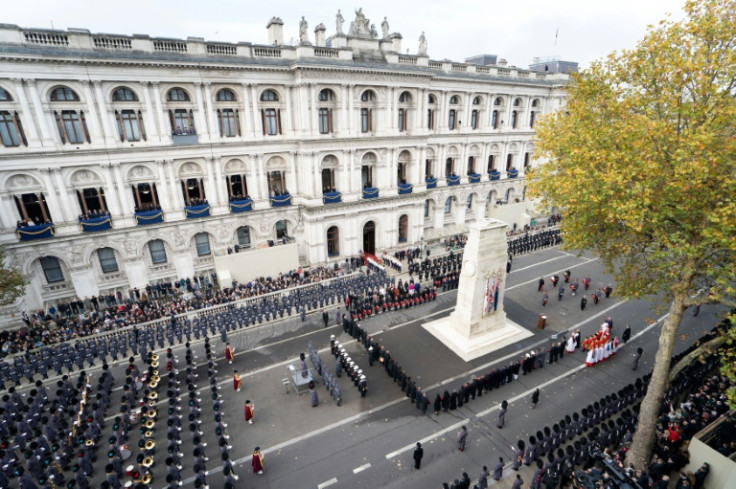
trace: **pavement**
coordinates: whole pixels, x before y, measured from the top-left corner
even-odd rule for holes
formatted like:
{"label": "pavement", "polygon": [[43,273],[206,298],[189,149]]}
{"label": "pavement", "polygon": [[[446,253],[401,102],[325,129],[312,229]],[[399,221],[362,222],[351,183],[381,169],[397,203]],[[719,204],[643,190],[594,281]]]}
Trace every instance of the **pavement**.
{"label": "pavement", "polygon": [[[323,328],[321,311],[308,315],[305,323],[295,317],[238,330],[227,338],[236,351],[234,365],[226,365],[219,336],[210,340],[218,360],[218,380],[223,396],[231,460],[237,461],[235,471],[240,477],[237,487],[286,488],[440,487],[467,472],[474,481],[484,464],[492,470],[500,455],[508,462],[517,439],[525,440],[538,430],[633,381],[629,357],[638,345],[645,349],[638,375],[649,372],[653,362],[659,329],[665,310],[661,304],[638,301],[621,301],[615,293],[596,307],[590,300],[585,312],[579,309],[579,295],[558,300],[555,293],[545,309],[536,290],[539,277],[571,270],[573,279],[589,274],[593,280],[591,290],[612,283],[597,260],[584,254],[579,256],[553,248],[515,258],[507,282],[504,306],[508,318],[528,329],[533,336],[470,362],[463,361],[422,328],[421,323],[449,315],[455,305],[456,291],[441,292],[435,302],[396,312],[379,315],[359,323],[383,345],[433,401],[436,392],[455,389],[474,376],[507,364],[532,348],[549,345],[550,338],[580,328],[584,337],[596,331],[607,315],[614,318],[614,335],[621,333],[627,323],[632,325],[632,338],[610,361],[585,369],[584,354],[578,352],[486,394],[457,410],[434,415],[431,404],[426,416],[415,408],[379,364],[369,367],[365,351],[335,323]],[[308,393],[300,395],[282,382],[290,377],[288,369],[311,342],[328,365],[334,367],[328,341],[333,333],[368,377],[368,395],[363,399],[345,374],[339,381],[344,402],[338,407],[323,387],[318,388],[319,406],[312,409]],[[211,489],[222,486],[205,366],[198,368],[202,397],[203,437],[208,444],[208,483]],[[719,308],[703,307],[698,318],[686,315],[677,351],[685,348],[717,323]],[[158,450],[151,487],[165,487],[165,411],[159,418],[156,439]],[[192,443],[187,429],[182,434],[183,487],[192,487]],[[261,446],[266,473],[256,476],[249,467],[253,447]],[[470,430],[468,449],[461,453],[455,448],[456,433],[464,423]],[[412,452],[416,441],[422,441],[425,453],[420,471],[413,468]],[[495,427],[496,414],[502,399],[510,404],[503,431]],[[255,424],[249,425],[243,421],[244,400],[255,402]],[[508,468],[499,482],[490,480],[492,487],[510,488],[516,474]],[[111,368],[119,390],[124,380],[124,362],[119,361]],[[232,389],[232,370],[238,369],[244,384],[240,393]],[[539,387],[542,395],[537,410],[529,407],[530,392]],[[528,488],[533,470],[525,467],[519,472]],[[548,315],[546,330],[536,327],[539,313]],[[97,470],[91,481],[95,488],[104,478],[104,470]],[[203,341],[192,344],[203,366]],[[328,307],[331,322],[343,307]],[[183,369],[183,345],[174,348]],[[106,440],[112,427],[108,422],[101,440]],[[119,405],[120,389],[111,406]],[[136,445],[135,431],[128,442]],[[89,370],[96,376],[98,366]]]}

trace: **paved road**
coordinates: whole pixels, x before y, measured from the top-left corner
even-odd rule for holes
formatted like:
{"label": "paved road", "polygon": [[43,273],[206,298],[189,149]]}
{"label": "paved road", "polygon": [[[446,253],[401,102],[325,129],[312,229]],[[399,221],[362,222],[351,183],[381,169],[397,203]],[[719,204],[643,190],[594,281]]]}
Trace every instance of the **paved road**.
{"label": "paved road", "polygon": [[[436,302],[399,312],[380,315],[360,324],[376,337],[433,400],[436,392],[453,389],[475,375],[509,363],[531,348],[548,345],[550,336],[579,327],[585,336],[597,330],[606,315],[614,318],[614,334],[620,334],[627,323],[632,325],[633,339],[608,361],[592,368],[583,368],[584,356],[580,351],[482,396],[457,410],[435,416],[430,408],[426,416],[417,411],[379,365],[369,366],[364,351],[335,324],[323,329],[320,314],[310,315],[304,324],[296,318],[242,330],[229,339],[236,349],[235,365],[224,364],[219,338],[211,340],[219,358],[218,379],[221,383],[233,459],[237,459],[238,487],[271,488],[414,488],[441,487],[441,483],[458,477],[466,470],[474,480],[484,464],[492,468],[499,456],[509,461],[513,444],[607,394],[614,392],[635,379],[630,369],[630,356],[639,345],[645,350],[639,373],[649,372],[655,355],[659,323],[664,313],[663,306],[642,301],[620,301],[614,294],[596,307],[590,301],[586,311],[580,311],[579,298],[567,295],[560,301],[552,293],[546,309],[541,306],[541,294],[536,291],[538,278],[571,269],[573,279],[590,274],[593,289],[611,283],[597,260],[552,249],[516,258],[508,279],[504,306],[509,318],[534,332],[534,336],[466,364],[422,328],[421,323],[449,314],[454,306],[456,292],[441,293]],[[368,376],[369,395],[363,399],[345,376],[339,379],[345,403],[338,408],[324,389],[319,389],[320,405],[311,409],[307,395],[298,396],[282,384],[288,368],[312,341],[328,365],[335,365],[328,348],[330,334],[335,334]],[[208,482],[211,488],[221,487],[214,423],[207,389],[202,397],[204,437],[209,444]],[[703,308],[698,319],[686,314],[678,349],[683,349],[718,322],[718,308]],[[156,458],[153,487],[164,487],[166,414],[163,410],[156,440],[160,447]],[[192,487],[191,440],[186,427],[182,437],[184,487]],[[255,446],[262,447],[265,458],[265,475],[254,475],[250,469],[250,454]],[[468,449],[460,454],[454,444],[460,425],[466,424],[470,432]],[[494,427],[497,409],[503,399],[511,403],[503,431]],[[256,402],[256,424],[244,424],[242,411],[245,398]],[[415,441],[423,441],[425,452],[421,470],[413,469],[412,452]],[[243,374],[244,387],[239,394],[232,390],[232,368]],[[532,391],[539,386],[542,393],[538,409],[531,410],[528,402]],[[536,330],[537,316],[543,312],[548,316],[548,329]],[[510,487],[512,473],[509,469],[495,487]],[[207,388],[206,369],[198,368],[200,387]],[[121,385],[123,378],[121,361],[112,370]],[[95,473],[94,484],[104,478],[104,470]],[[520,472],[528,484],[531,473]],[[183,363],[183,348],[175,349]],[[330,308],[330,318],[334,321],[335,309]],[[195,349],[202,353],[201,341]]]}

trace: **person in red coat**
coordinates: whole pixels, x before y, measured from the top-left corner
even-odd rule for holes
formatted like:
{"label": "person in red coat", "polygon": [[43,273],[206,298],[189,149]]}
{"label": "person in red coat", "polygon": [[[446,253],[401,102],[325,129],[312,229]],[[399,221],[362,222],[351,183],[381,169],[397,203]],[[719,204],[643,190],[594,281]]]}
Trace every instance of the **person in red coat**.
{"label": "person in red coat", "polygon": [[230,347],[229,343],[227,343],[225,349],[225,358],[228,363],[228,364],[232,364],[234,357],[234,350]]}
{"label": "person in red coat", "polygon": [[242,384],[242,382],[237,370],[234,371],[233,382],[234,389],[238,392],[240,391]]}
{"label": "person in red coat", "polygon": [[244,411],[245,419],[249,424],[253,424],[254,422],[254,406],[249,399],[245,401],[245,406]]}
{"label": "person in red coat", "polygon": [[263,474],[264,470],[263,456],[260,451],[260,447],[256,447],[253,452],[252,461],[253,472],[256,474]]}

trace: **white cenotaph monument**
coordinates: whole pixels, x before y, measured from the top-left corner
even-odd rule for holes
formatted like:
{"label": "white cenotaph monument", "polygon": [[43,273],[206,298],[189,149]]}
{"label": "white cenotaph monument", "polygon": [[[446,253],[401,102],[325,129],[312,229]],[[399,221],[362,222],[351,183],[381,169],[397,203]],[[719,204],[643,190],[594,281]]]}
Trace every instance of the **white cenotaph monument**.
{"label": "white cenotaph monument", "polygon": [[455,309],[450,316],[424,324],[423,327],[466,362],[477,358],[533,335],[531,332],[507,318],[503,308],[506,275],[507,251],[507,223],[494,219],[485,219],[469,224],[468,242],[465,247]]}

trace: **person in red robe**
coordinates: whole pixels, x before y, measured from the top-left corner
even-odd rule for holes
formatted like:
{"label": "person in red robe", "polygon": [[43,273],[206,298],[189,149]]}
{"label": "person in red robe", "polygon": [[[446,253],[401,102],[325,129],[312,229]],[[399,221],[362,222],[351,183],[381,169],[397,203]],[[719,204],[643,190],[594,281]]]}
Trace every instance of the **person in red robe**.
{"label": "person in red robe", "polygon": [[253,421],[254,415],[254,406],[249,399],[245,401],[245,406],[244,411],[245,419],[249,424],[253,424],[255,422]]}
{"label": "person in red robe", "polygon": [[234,389],[238,392],[240,391],[242,384],[242,382],[237,370],[234,371],[233,382]]}
{"label": "person in red robe", "polygon": [[234,350],[230,347],[229,343],[227,343],[225,349],[225,358],[228,363],[228,364],[232,364],[234,357]]}
{"label": "person in red robe", "polygon": [[252,461],[253,472],[256,474],[263,474],[264,470],[263,456],[260,451],[260,447],[256,447],[253,452]]}

